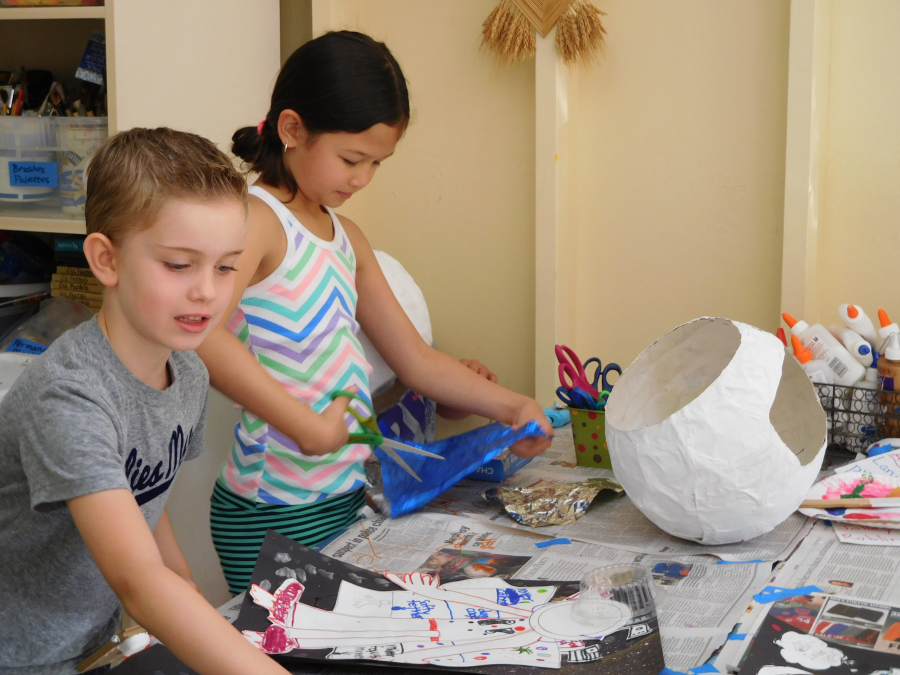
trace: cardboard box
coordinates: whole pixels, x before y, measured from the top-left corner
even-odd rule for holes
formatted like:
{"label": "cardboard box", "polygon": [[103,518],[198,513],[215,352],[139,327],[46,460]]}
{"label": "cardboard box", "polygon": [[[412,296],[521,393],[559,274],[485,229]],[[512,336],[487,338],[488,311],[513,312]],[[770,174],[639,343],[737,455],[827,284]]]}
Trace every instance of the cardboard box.
{"label": "cardboard box", "polygon": [[497,482],[501,482],[510,476],[530,462],[532,458],[521,458],[514,455],[507,449],[499,456],[480,468],[468,475],[467,478],[485,481]]}

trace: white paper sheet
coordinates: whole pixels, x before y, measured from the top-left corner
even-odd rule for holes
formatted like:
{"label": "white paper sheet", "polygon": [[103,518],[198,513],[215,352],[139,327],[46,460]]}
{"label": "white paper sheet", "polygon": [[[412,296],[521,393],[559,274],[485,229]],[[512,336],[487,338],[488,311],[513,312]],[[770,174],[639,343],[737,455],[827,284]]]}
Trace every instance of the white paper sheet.
{"label": "white paper sheet", "polygon": [[900,451],[893,451],[851,463],[835,469],[835,473],[842,474],[870,473],[876,476],[881,475],[887,476],[893,478],[900,479]]}
{"label": "white paper sheet", "polygon": [[845,543],[874,546],[891,546],[900,547],[900,529],[887,529],[853,525],[833,521],[832,528],[838,540]]}

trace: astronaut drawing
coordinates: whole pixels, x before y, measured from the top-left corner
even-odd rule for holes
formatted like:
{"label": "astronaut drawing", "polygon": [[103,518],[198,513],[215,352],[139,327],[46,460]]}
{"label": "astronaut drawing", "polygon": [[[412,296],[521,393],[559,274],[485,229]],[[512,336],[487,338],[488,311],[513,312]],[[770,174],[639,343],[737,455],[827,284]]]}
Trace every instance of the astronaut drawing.
{"label": "astronaut drawing", "polygon": [[498,578],[473,579],[441,585],[439,577],[415,572],[401,576],[386,572],[385,577],[403,590],[396,591],[374,591],[343,581],[333,612],[299,603],[305,586],[293,579],[286,580],[273,594],[253,584],[250,592],[255,603],[269,610],[270,627],[263,633],[244,630],[245,637],[268,654],[284,654],[296,649],[331,649],[327,659],[366,659],[411,664],[428,664],[452,667],[492,664],[511,664],[560,669],[563,653],[577,654],[580,661],[599,654],[599,649],[585,649],[585,641],[598,640],[624,627],[632,618],[629,606],[611,600],[604,604],[601,613],[585,624],[572,617],[571,609],[577,596],[551,603],[556,586],[517,588]]}

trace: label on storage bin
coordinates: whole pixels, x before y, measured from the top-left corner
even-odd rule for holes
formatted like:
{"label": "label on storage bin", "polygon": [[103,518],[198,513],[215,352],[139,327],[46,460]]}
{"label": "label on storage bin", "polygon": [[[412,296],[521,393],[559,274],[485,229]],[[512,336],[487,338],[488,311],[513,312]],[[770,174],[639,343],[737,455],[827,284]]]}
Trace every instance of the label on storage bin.
{"label": "label on storage bin", "polygon": [[8,163],[9,169],[9,184],[14,187],[58,187],[56,162],[12,161]]}
{"label": "label on storage bin", "polygon": [[47,350],[48,346],[29,340],[21,338],[15,338],[7,348],[6,352],[14,352],[37,355],[42,353]]}

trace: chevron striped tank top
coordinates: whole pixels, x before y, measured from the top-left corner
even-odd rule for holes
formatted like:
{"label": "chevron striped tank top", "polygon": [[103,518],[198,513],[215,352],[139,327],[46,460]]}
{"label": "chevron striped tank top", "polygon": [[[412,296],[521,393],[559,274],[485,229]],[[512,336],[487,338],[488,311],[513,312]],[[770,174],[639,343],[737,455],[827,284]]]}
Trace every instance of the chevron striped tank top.
{"label": "chevron striped tank top", "polygon": [[[360,328],[355,318],[358,297],[355,284],[356,259],[353,248],[336,215],[329,209],[335,231],[331,243],[313,236],[280,201],[260,187],[251,187],[249,192],[266,202],[280,219],[287,238],[287,250],[280,267],[260,283],[248,287],[227,327],[246,345],[271,376],[278,380],[289,393],[310,405],[318,413],[330,403],[330,393],[355,385],[368,400],[370,368],[356,334]],[[371,453],[369,445],[346,445],[337,452],[322,456],[303,455],[296,443],[245,409],[236,428],[233,448],[219,475],[219,482],[239,496],[256,503],[290,505],[307,504],[353,491],[365,486],[364,463]],[[347,420],[351,433],[359,429],[359,423],[348,413]],[[355,400],[350,404],[366,416],[372,413]]]}

